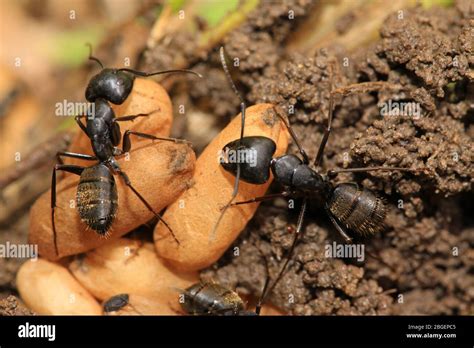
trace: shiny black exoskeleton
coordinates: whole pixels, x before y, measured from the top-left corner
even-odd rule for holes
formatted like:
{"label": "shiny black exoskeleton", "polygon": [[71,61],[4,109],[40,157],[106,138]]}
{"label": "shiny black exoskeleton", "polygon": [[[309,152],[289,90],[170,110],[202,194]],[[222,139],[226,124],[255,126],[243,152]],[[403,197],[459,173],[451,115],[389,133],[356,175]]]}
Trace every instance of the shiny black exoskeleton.
{"label": "shiny black exoskeleton", "polygon": [[105,314],[109,314],[108,313],[117,311],[129,304],[129,295],[127,294],[120,294],[112,297],[105,301],[103,305],[103,309]]}
{"label": "shiny black exoskeleton", "polygon": [[[101,235],[106,235],[111,226],[116,214],[118,203],[117,191],[113,174],[119,174],[127,185],[155,217],[163,222],[174,238],[177,243],[179,243],[168,225],[146,200],[132,185],[126,173],[122,171],[115,157],[130,151],[131,147],[130,135],[153,140],[160,140],[176,142],[187,142],[178,139],[161,137],[128,130],[124,132],[122,142],[122,149],[118,149],[121,137],[119,122],[128,121],[147,116],[152,113],[147,113],[117,117],[109,103],[122,104],[129,95],[133,88],[135,76],[152,76],[165,73],[182,72],[200,75],[190,70],[171,70],[151,73],[147,73],[125,68],[119,69],[105,69],[99,59],[92,56],[90,51],[89,59],[95,61],[101,66],[102,70],[90,80],[85,93],[86,99],[93,103],[92,114],[76,116],[75,120],[82,130],[90,140],[94,156],[69,152],[60,152],[56,155],[60,163],[56,165],[53,171],[51,197],[51,214],[54,244],[56,254],[59,255],[54,217],[56,205],[56,171],[60,170],[69,172],[80,176],[76,200],[77,206],[81,219],[87,226]],[[93,161],[98,161],[98,164],[88,167],[84,167],[73,165],[64,165],[61,160],[62,156]],[[87,118],[85,126],[80,119]]]}

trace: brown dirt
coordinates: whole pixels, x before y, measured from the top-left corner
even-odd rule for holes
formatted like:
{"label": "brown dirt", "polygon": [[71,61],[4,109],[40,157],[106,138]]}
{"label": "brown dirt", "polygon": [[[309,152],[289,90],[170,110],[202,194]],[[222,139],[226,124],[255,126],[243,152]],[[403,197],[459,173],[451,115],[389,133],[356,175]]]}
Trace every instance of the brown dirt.
{"label": "brown dirt", "polygon": [[0,300],[0,316],[14,316],[21,315],[19,316],[30,315],[34,315],[34,313],[30,310],[25,307],[15,296],[10,295],[6,298]]}
{"label": "brown dirt", "polygon": [[[11,294],[16,294],[16,281],[15,283],[16,274],[21,265],[26,260],[19,258],[6,258],[0,257],[0,299],[4,298]],[[28,220],[22,217],[17,223],[11,225],[9,228],[4,230],[0,235],[0,244],[5,246],[8,241],[11,244],[20,244],[27,243],[27,236],[26,232],[28,228]]]}

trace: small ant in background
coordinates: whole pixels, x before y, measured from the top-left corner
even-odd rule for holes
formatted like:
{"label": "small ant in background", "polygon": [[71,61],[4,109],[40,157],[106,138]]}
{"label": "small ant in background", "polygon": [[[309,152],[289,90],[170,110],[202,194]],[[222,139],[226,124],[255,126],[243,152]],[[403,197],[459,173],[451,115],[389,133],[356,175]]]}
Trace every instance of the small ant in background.
{"label": "small ant in background", "polygon": [[245,308],[245,303],[238,293],[220,284],[214,282],[202,281],[192,285],[186,289],[181,291],[182,300],[180,299],[181,307],[186,314],[193,315],[211,315],[234,316],[251,316],[260,315],[262,307],[264,303],[265,297],[270,280],[267,260],[260,248],[254,245],[260,254],[264,264],[265,274],[265,280],[262,292],[256,304],[255,311],[251,311]]}

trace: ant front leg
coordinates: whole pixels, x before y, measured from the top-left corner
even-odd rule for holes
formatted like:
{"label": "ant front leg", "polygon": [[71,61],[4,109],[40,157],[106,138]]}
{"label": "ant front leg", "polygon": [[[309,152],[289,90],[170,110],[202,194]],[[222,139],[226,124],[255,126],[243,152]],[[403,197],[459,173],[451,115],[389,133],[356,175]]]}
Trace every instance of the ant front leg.
{"label": "ant front leg", "polygon": [[284,192],[273,194],[271,194],[254,198],[249,200],[236,202],[229,204],[232,206],[246,204],[264,201],[273,199],[277,198],[281,198],[290,196],[293,193],[288,191],[282,191]]}
{"label": "ant front leg", "polygon": [[330,81],[329,109],[328,114],[328,122],[326,127],[324,131],[324,134],[315,159],[314,164],[317,167],[321,165],[322,158],[324,153],[324,150],[332,130],[332,125],[334,109],[335,105],[334,98],[337,94],[343,97],[353,94],[358,93],[364,93],[371,92],[387,88],[395,89],[399,90],[400,86],[381,81],[373,82],[366,82],[353,84],[351,85],[333,90],[334,72],[334,64],[331,64]]}
{"label": "ant front leg", "polygon": [[89,116],[83,115],[79,115],[81,116],[76,116],[75,119],[76,122],[84,133],[89,137],[88,130],[87,132],[87,127],[85,126],[81,120],[81,118],[85,118]]}
{"label": "ant front leg", "polygon": [[115,171],[123,178],[125,183],[139,199],[146,207],[150,212],[154,214],[156,218],[164,224],[169,231],[176,242],[179,246],[180,243],[171,228],[166,222],[153,208],[147,201],[135,188],[131,183],[131,182],[127,174],[120,169],[115,167]]}
{"label": "ant front leg", "polygon": [[299,151],[303,158],[303,163],[307,165],[308,163],[309,165],[309,158],[306,152],[299,142],[295,132],[287,120],[283,117],[275,110],[274,111],[276,115],[277,115],[284,124],[288,130]]}
{"label": "ant front leg", "polygon": [[76,153],[72,152],[66,152],[62,151],[56,153],[56,158],[59,163],[59,164],[63,164],[63,161],[61,157],[66,157],[80,159],[85,160],[89,160],[93,161],[98,159],[94,156],[89,155],[85,154]]}
{"label": "ant front leg", "polygon": [[160,109],[156,109],[148,113],[142,113],[134,115],[129,115],[125,116],[117,117],[113,120],[113,122],[130,121],[132,121],[133,122],[136,118],[141,117],[147,117],[156,112],[160,111]]}
{"label": "ant front leg", "polygon": [[130,135],[134,135],[140,137],[152,140],[170,141],[172,142],[179,143],[190,144],[190,142],[186,140],[174,138],[161,137],[157,137],[153,135],[128,130],[124,133],[123,137],[122,146],[122,152],[125,153],[130,151],[131,149],[131,144]]}
{"label": "ant front leg", "polygon": [[70,165],[56,164],[53,170],[52,176],[51,191],[51,216],[53,236],[53,242],[55,250],[56,255],[59,256],[57,241],[57,237],[55,223],[55,219],[56,197],[56,171],[60,170],[75,174],[80,176],[85,168],[85,167],[78,166],[74,165]]}

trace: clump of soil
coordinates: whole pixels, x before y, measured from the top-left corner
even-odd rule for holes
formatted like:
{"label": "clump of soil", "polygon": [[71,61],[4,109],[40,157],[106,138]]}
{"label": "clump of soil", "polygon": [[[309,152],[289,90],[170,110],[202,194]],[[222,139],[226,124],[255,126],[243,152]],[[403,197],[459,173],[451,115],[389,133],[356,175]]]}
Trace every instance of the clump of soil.
{"label": "clump of soil", "polygon": [[[240,83],[249,89],[246,97],[250,103],[269,102],[278,106],[280,111],[288,117],[304,148],[314,159],[327,121],[331,60],[338,62],[348,56],[350,65],[335,71],[333,79],[334,88],[365,81],[384,81],[400,87],[396,90],[390,88],[367,94],[355,94],[338,100],[332,134],[326,149],[322,172],[335,167],[394,166],[427,169],[416,173],[385,172],[340,175],[335,182],[355,181],[385,196],[390,203],[386,232],[366,239],[358,238],[377,259],[369,257],[361,264],[348,259],[325,258],[324,246],[340,239],[320,208],[314,207],[306,214],[303,239],[298,244],[288,270],[269,298],[271,302],[293,314],[319,315],[338,314],[474,314],[474,271],[472,267],[474,238],[473,221],[468,212],[467,203],[473,200],[472,192],[474,148],[472,140],[473,102],[474,94],[472,78],[473,54],[469,33],[473,24],[463,10],[464,3],[459,2],[455,8],[427,10],[420,8],[403,11],[403,19],[397,13],[389,15],[380,31],[381,39],[370,47],[350,54],[339,48],[335,57],[330,50],[318,52],[314,57],[292,54],[286,55],[274,50],[273,42],[281,43],[285,40],[278,36],[274,41],[261,39],[260,27],[251,21],[231,35],[226,45],[227,52],[242,57]],[[273,279],[281,266],[293,238],[286,227],[296,222],[299,205],[289,210],[287,202],[278,201],[263,204],[241,238],[215,266],[203,272],[202,276],[236,288],[244,294],[260,295],[265,277],[261,256],[266,257]],[[381,116],[381,107],[390,101],[419,103],[421,110],[420,116]],[[253,40],[258,42],[255,51],[266,52],[265,58],[254,58],[240,52],[253,52]],[[268,56],[282,58],[270,62]],[[289,152],[298,153],[293,145]]]}
{"label": "clump of soil", "polygon": [[27,308],[22,304],[19,301],[15,296],[11,295],[1,300],[0,301],[0,316],[14,316],[21,315],[19,316],[30,315],[34,315],[34,313]]}
{"label": "clump of soil", "polygon": [[[16,275],[22,263],[26,260],[22,258],[10,258],[0,257],[0,299],[4,298],[13,293],[16,293],[16,283],[15,281]],[[11,226],[0,234],[0,245],[6,246],[8,242],[12,245],[22,244],[27,243],[27,236],[26,232],[28,228],[28,223],[27,219],[23,218]]]}

